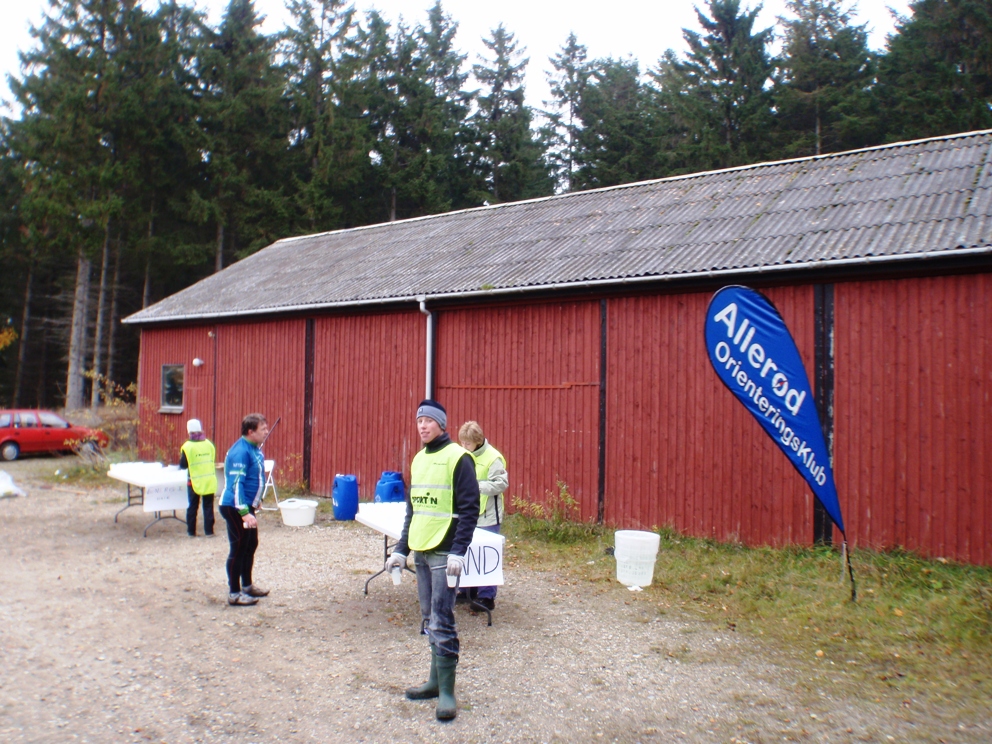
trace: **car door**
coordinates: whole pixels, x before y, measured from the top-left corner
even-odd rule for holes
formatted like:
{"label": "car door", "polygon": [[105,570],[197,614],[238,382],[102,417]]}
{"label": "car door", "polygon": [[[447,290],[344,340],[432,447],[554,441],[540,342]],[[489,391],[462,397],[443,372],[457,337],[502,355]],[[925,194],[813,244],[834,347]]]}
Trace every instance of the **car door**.
{"label": "car door", "polygon": [[83,430],[77,430],[66,421],[52,412],[39,411],[38,416],[41,426],[43,448],[47,451],[61,451],[69,448],[66,443],[67,440],[75,440],[83,437]]}
{"label": "car door", "polygon": [[38,452],[45,450],[44,433],[40,427],[36,413],[28,411],[21,411],[16,414],[15,423],[16,429],[13,439],[18,445],[22,453]]}
{"label": "car door", "polygon": [[7,412],[0,413],[0,443],[10,440],[14,440],[16,431],[14,424],[15,424],[15,414],[9,411]]}

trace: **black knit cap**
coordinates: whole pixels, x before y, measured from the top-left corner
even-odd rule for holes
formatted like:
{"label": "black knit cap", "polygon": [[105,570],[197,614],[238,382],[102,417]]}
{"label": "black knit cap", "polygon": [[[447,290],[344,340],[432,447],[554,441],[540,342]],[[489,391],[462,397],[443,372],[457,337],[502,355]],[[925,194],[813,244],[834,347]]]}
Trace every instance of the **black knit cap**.
{"label": "black knit cap", "polygon": [[446,411],[440,403],[430,399],[425,399],[418,405],[417,416],[418,419],[425,416],[431,418],[437,422],[442,430],[446,430]]}

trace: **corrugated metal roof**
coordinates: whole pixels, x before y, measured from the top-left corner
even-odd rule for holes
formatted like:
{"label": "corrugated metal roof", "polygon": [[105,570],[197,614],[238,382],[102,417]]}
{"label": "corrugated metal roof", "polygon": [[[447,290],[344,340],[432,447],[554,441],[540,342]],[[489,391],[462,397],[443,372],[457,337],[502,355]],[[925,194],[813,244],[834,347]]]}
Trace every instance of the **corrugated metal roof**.
{"label": "corrugated metal roof", "polygon": [[146,323],[280,312],[471,294],[499,294],[573,285],[622,283],[718,273],[725,276],[845,263],[855,260],[902,260],[972,251],[989,251],[992,239],[992,131],[983,131],[830,155],[723,170],[281,240],[214,275],[127,318],[126,323]]}

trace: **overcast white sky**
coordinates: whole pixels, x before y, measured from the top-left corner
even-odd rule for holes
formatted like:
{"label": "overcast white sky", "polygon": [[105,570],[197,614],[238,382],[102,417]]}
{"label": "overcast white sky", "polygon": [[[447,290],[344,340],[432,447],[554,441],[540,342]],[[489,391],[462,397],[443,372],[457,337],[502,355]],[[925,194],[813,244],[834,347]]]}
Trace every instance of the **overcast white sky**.
{"label": "overcast white sky", "polygon": [[[551,69],[548,58],[557,53],[571,30],[588,49],[590,58],[634,56],[640,63],[642,71],[653,67],[665,50],[671,47],[681,54],[685,49],[681,30],[684,26],[698,31],[693,5],[705,6],[702,0],[605,0],[601,2],[549,0],[441,0],[446,12],[460,25],[455,42],[463,54],[468,54],[467,65],[478,62],[478,54],[486,51],[480,40],[501,22],[512,32],[530,59],[526,77],[528,104],[539,108],[548,96],[545,71]],[[47,0],[3,0],[3,19],[0,28],[0,70],[3,74],[0,99],[11,100],[6,76],[19,71],[18,51],[31,48],[34,41],[29,32],[30,25],[39,23],[48,4]],[[908,15],[908,0],[859,0],[857,22],[868,22],[871,33],[871,47],[881,50],[894,25],[890,7],[902,15]],[[424,22],[433,0],[355,0],[355,6],[361,11],[375,6],[387,20],[395,21],[402,15],[409,26]],[[256,7],[267,19],[263,29],[271,33],[284,27],[289,17],[284,0],[256,0]],[[785,13],[785,0],[766,0],[759,19],[761,28],[773,25],[777,16]],[[194,0],[197,7],[207,10],[212,23],[217,23],[228,0]],[[157,7],[157,0],[142,0],[147,7]],[[743,4],[754,8],[758,3],[744,0]]]}

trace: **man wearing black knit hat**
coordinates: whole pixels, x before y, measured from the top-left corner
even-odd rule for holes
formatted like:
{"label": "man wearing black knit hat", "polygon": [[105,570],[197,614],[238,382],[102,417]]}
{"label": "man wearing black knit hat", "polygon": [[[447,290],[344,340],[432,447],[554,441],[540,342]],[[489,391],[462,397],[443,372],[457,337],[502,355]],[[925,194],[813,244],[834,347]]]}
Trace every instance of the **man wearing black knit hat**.
{"label": "man wearing black knit hat", "polygon": [[448,577],[460,577],[464,569],[467,550],[472,540],[478,518],[480,495],[473,457],[446,434],[446,411],[438,402],[429,399],[421,402],[417,411],[417,429],[424,448],[417,453],[411,465],[411,482],[407,497],[406,516],[401,536],[387,562],[386,568],[405,567],[408,551],[413,549],[422,616],[426,620],[431,653],[430,673],[427,683],[406,690],[407,699],[416,700],[438,698],[436,716],[440,721],[456,718],[457,708],[454,694],[455,672],[459,656],[459,644],[454,615],[455,589],[448,584]]}

